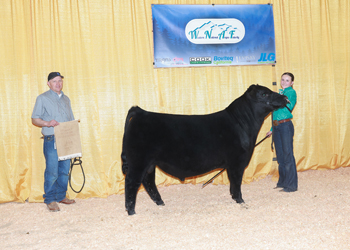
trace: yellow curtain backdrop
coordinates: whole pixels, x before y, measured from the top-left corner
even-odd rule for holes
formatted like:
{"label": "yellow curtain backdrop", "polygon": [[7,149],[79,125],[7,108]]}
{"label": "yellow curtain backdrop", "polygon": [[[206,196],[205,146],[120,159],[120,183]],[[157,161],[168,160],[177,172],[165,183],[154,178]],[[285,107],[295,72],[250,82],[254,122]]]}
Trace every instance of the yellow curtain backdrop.
{"label": "yellow curtain backdrop", "polygon": [[[124,177],[121,171],[121,151],[125,117],[129,108],[136,104],[149,111],[183,114],[205,114],[224,109],[247,89],[249,85],[257,83],[275,89],[271,82],[279,83],[280,75],[286,71],[294,72],[298,102],[293,112],[295,129],[294,146],[298,171],[313,169],[332,169],[349,165],[350,135],[350,76],[350,5],[348,0],[254,0],[214,0],[210,1],[200,0],[46,0],[0,0],[0,84],[1,88],[0,121],[1,142],[0,147],[0,202],[20,201],[42,202],[44,169],[45,165],[40,129],[31,124],[31,114],[37,96],[47,90],[47,74],[52,71],[59,71],[65,76],[63,92],[70,97],[75,118],[80,119],[80,130],[83,153],[82,161],[87,181],[82,192],[77,195],[68,187],[69,197],[74,198],[103,197],[124,192]],[[275,25],[277,66],[200,67],[195,68],[153,69],[153,49],[151,4],[262,4],[273,3]],[[272,162],[273,155],[270,138],[256,148],[251,161],[245,172],[243,181],[247,183],[270,174],[276,174],[276,163]],[[157,184],[162,185],[176,184],[180,181],[157,170]],[[72,185],[78,190],[84,179],[79,168],[74,167]],[[217,171],[207,175],[186,180],[185,183],[201,183],[211,178]],[[257,139],[262,139],[270,128],[271,122],[268,116]],[[228,184],[227,175],[223,174],[214,181],[220,184]]]}

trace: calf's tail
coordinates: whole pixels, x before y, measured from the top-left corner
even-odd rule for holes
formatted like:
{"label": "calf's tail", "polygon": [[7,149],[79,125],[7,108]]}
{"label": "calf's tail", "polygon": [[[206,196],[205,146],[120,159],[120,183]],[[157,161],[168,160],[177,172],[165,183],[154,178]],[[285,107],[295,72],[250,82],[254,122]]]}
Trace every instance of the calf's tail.
{"label": "calf's tail", "polygon": [[125,138],[127,133],[128,127],[133,117],[138,113],[142,112],[142,109],[137,106],[133,106],[135,107],[131,107],[128,112],[125,123],[123,140],[122,153],[121,152],[122,166],[122,171],[124,175],[126,175],[128,170],[128,165],[127,158],[125,152]]}

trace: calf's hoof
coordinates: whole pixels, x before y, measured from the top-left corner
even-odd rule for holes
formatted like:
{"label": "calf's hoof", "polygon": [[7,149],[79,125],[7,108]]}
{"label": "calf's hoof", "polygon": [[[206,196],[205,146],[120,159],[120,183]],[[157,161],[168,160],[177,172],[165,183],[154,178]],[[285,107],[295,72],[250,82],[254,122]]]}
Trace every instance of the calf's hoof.
{"label": "calf's hoof", "polygon": [[233,200],[234,200],[239,204],[244,203],[244,200],[241,198],[233,198]]}
{"label": "calf's hoof", "polygon": [[165,204],[161,199],[160,201],[156,201],[156,204],[159,206],[165,206]]}
{"label": "calf's hoof", "polygon": [[135,211],[136,210],[127,210],[129,216],[136,214]]}

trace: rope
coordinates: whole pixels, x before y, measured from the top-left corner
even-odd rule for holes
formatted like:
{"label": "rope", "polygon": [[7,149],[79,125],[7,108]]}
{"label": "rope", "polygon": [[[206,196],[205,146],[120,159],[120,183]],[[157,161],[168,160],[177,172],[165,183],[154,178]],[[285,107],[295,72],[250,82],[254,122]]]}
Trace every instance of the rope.
{"label": "rope", "polygon": [[[85,176],[84,171],[82,165],[82,160],[79,158],[74,158],[74,161],[72,158],[70,161],[71,163],[69,175],[69,184],[72,190],[76,193],[80,193],[82,190],[85,184]],[[74,190],[71,184],[71,177],[74,164],[75,165],[80,165],[83,176],[83,181],[84,179],[81,189],[78,191]]]}

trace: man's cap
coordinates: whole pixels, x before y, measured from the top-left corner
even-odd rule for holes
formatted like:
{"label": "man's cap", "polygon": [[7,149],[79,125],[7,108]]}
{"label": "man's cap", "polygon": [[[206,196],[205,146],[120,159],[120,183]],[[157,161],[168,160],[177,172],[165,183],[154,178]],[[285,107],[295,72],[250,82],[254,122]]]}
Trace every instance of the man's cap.
{"label": "man's cap", "polygon": [[54,78],[58,76],[61,76],[59,77],[64,78],[64,76],[63,76],[58,72],[51,72],[48,76],[48,81],[49,81]]}

